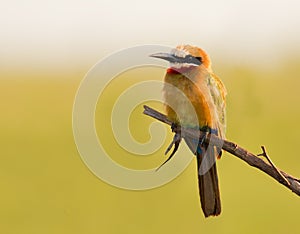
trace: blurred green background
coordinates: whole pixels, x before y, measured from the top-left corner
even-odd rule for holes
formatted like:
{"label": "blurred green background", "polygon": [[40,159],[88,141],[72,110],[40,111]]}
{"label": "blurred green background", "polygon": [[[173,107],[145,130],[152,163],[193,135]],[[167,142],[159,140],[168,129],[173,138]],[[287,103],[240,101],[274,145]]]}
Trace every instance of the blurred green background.
{"label": "blurred green background", "polygon": [[[225,152],[218,164],[223,211],[219,217],[205,219],[202,214],[197,189],[196,166],[194,160],[182,174],[168,184],[151,190],[133,191],[117,188],[105,183],[92,174],[82,161],[77,151],[72,132],[72,108],[76,92],[86,72],[100,59],[118,49],[144,43],[165,43],[172,46],[182,42],[194,44],[202,47],[212,56],[214,72],[222,78],[228,90],[227,103],[227,138],[255,153],[260,153],[260,146],[265,145],[272,160],[279,168],[299,178],[300,160],[298,154],[300,102],[300,66],[298,37],[299,21],[295,13],[299,6],[295,3],[281,5],[275,1],[270,8],[265,0],[257,10],[243,6],[230,1],[226,6],[219,1],[213,1],[182,12],[180,6],[174,6],[174,10],[167,11],[173,2],[144,6],[129,0],[124,12],[122,6],[107,2],[83,4],[68,1],[49,3],[42,5],[30,1],[29,5],[16,7],[15,3],[9,3],[2,8],[3,28],[0,77],[0,130],[1,145],[0,182],[1,186],[0,205],[0,233],[106,233],[110,234],[125,233],[268,233],[297,233],[300,201],[297,196],[268,176]],[[106,135],[105,148],[115,150],[114,159],[125,166],[142,169],[155,167],[165,160],[163,153],[172,136],[168,128],[168,137],[162,148],[150,156],[142,157],[123,155],[123,151],[115,142],[110,128],[101,129],[97,123],[107,123],[113,103],[121,92],[135,83],[148,79],[162,80],[164,73],[162,69],[139,68],[117,76],[99,100],[96,112],[96,125],[99,136]],[[153,120],[142,114],[141,104],[133,113],[130,119],[130,129],[134,137],[141,142],[149,141],[148,127]],[[171,23],[165,14],[189,19],[189,22]],[[254,13],[261,22],[253,26],[251,19]],[[208,16],[214,18],[210,24],[204,25]],[[182,146],[177,157],[187,152]],[[152,106],[161,108],[161,104],[148,102]],[[278,39],[282,32],[287,36]],[[273,27],[274,22],[281,22]],[[152,12],[157,14],[156,20]]]}

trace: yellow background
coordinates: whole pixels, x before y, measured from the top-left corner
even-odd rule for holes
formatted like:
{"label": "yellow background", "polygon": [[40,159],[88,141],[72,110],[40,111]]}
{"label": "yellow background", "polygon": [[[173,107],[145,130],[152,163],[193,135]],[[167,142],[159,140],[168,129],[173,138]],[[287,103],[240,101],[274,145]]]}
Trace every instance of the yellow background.
{"label": "yellow background", "polygon": [[[242,5],[230,1],[226,7],[216,0],[203,5],[192,1],[187,9],[184,2],[178,5],[154,2],[147,6],[130,0],[125,6],[107,2],[85,4],[77,2],[48,3],[44,5],[32,1],[25,6],[9,3],[1,9],[2,24],[0,86],[0,132],[1,148],[0,179],[1,190],[0,201],[0,233],[147,233],[298,233],[299,198],[268,176],[226,153],[218,163],[223,212],[219,217],[205,219],[200,208],[196,183],[196,168],[194,160],[183,173],[171,182],[161,187],[143,191],[131,191],[110,186],[93,175],[83,163],[77,151],[72,134],[72,107],[77,89],[86,72],[100,59],[118,49],[144,43],[161,43],[173,46],[179,43],[190,43],[203,47],[212,57],[215,72],[222,78],[228,90],[227,114],[228,122],[227,138],[256,153],[260,153],[260,145],[265,145],[274,163],[280,168],[298,177],[300,160],[298,154],[300,103],[300,73],[298,36],[299,24],[294,13],[299,7],[291,2],[283,6],[275,1],[270,7],[265,0],[259,7],[248,8],[253,2]],[[141,68],[119,76],[102,97],[108,107],[102,110],[99,102],[96,114],[96,122],[101,121],[110,114],[109,109],[120,92],[131,84],[140,80],[154,79],[161,80],[164,74],[163,70]],[[120,163],[135,168],[152,168],[164,161],[163,152],[171,139],[170,132],[164,146],[155,154],[145,158],[125,156],[114,154],[114,159]],[[141,106],[136,109],[130,121],[130,127],[137,140],[144,142],[150,138],[146,127],[152,122],[148,117],[141,115]],[[111,137],[105,142],[107,148],[117,147]],[[104,134],[111,136],[109,128]],[[186,152],[182,149],[176,156]],[[98,133],[102,131],[96,123]],[[159,108],[159,104],[151,103]]]}

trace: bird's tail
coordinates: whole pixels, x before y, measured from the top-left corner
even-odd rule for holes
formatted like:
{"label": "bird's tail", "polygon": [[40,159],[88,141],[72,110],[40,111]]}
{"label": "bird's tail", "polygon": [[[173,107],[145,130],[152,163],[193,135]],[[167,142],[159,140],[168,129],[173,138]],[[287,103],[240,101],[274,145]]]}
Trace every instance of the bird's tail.
{"label": "bird's tail", "polygon": [[205,217],[212,216],[218,216],[221,212],[221,204],[219,188],[218,181],[218,177],[216,164],[215,159],[218,155],[217,150],[213,147],[208,147],[205,151],[197,155],[198,159],[197,158],[198,164],[198,178],[200,198],[202,209],[204,213]]}
{"label": "bird's tail", "polygon": [[219,188],[218,182],[218,178],[216,164],[216,159],[220,154],[215,146],[208,145],[194,144],[196,143],[193,139],[185,138],[185,140],[190,149],[195,153],[197,157],[198,169],[198,175],[199,191],[201,204],[205,217],[212,216],[218,216],[221,212],[221,204]]}

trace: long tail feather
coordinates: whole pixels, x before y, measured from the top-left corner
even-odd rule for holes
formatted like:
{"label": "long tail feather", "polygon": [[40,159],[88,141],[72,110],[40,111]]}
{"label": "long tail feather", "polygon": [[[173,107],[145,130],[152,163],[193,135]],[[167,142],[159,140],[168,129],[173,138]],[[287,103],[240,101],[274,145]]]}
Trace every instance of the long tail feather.
{"label": "long tail feather", "polygon": [[221,212],[221,204],[219,188],[218,182],[218,178],[216,164],[216,158],[219,154],[218,150],[213,146],[199,146],[201,145],[196,146],[196,143],[194,139],[185,138],[185,140],[190,149],[194,152],[197,157],[198,169],[198,177],[199,191],[202,210],[203,210],[205,217],[212,216],[218,216]]}
{"label": "long tail feather", "polygon": [[218,155],[216,148],[212,146],[207,147],[202,147],[202,152],[197,153],[198,170],[198,178],[200,198],[202,209],[204,213],[205,217],[219,215],[221,212],[221,204],[219,188],[218,181],[217,169],[215,160]]}

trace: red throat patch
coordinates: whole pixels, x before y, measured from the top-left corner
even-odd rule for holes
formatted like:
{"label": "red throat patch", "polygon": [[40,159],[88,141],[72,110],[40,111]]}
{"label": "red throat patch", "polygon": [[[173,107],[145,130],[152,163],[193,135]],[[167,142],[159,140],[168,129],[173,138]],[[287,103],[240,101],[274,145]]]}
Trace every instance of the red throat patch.
{"label": "red throat patch", "polygon": [[177,71],[172,68],[168,68],[167,71],[168,74],[179,74],[181,73]]}
{"label": "red throat patch", "polygon": [[171,67],[167,69],[167,73],[170,74],[182,74],[187,72],[187,71],[191,69],[191,67],[184,67],[177,69],[179,68],[175,68]]}

